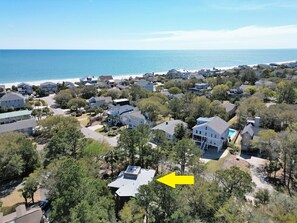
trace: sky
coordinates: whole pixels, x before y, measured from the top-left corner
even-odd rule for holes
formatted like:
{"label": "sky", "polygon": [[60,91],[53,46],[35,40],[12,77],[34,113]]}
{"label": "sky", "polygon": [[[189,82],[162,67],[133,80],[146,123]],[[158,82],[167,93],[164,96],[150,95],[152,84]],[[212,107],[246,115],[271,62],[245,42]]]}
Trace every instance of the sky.
{"label": "sky", "polygon": [[146,50],[161,49],[169,50],[182,49],[266,49],[297,48],[297,0],[292,0],[0,0],[0,49],[142,49]]}

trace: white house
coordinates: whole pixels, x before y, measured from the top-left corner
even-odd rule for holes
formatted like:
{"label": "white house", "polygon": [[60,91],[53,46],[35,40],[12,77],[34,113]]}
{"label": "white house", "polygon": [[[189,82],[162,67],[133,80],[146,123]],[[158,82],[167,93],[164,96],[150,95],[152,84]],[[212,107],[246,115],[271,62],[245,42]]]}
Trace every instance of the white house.
{"label": "white house", "polygon": [[151,82],[144,80],[140,80],[135,83],[135,84],[140,87],[147,89],[149,91],[153,91],[154,89],[154,84]]}
{"label": "white house", "polygon": [[20,94],[25,95],[31,95],[33,92],[32,86],[29,84],[25,83],[21,83],[17,85],[18,91]]}
{"label": "white house", "polygon": [[45,91],[46,92],[51,94],[52,93],[56,93],[57,91],[57,84],[53,82],[45,82],[41,84],[40,85],[41,90]]}
{"label": "white house", "polygon": [[0,107],[12,108],[17,109],[24,108],[25,106],[25,98],[22,94],[12,92],[4,95],[3,95],[1,99],[0,100]]}
{"label": "white house", "polygon": [[160,130],[164,132],[167,139],[171,141],[174,141],[175,139],[174,132],[175,134],[175,127],[179,124],[183,124],[186,128],[188,127],[187,123],[184,122],[180,120],[171,120],[162,123],[158,125],[151,129],[154,130]]}
{"label": "white house", "polygon": [[147,122],[147,121],[144,115],[142,115],[140,111],[133,111],[131,112],[125,113],[121,115],[121,120],[122,124],[127,125],[128,125],[129,128],[135,128],[140,125],[142,124],[146,124]]}
{"label": "white house", "polygon": [[222,149],[224,144],[228,142],[229,128],[229,124],[222,119],[216,116],[215,117],[209,118],[202,118],[202,117],[197,119],[197,123],[193,128],[193,140],[199,145],[202,150],[213,147],[217,149],[217,151],[221,150]]}
{"label": "white house", "polygon": [[80,77],[80,81],[83,85],[84,84],[96,85],[98,82],[97,78],[94,76],[86,76],[81,78]]}
{"label": "white house", "polygon": [[139,187],[143,185],[146,185],[153,180],[154,174],[155,176],[156,171],[152,169],[144,169],[139,166],[128,166],[126,170],[121,172],[118,176],[117,179],[107,185],[110,187],[116,189],[115,194],[116,192],[116,195],[122,198],[135,197],[135,196],[138,192]]}

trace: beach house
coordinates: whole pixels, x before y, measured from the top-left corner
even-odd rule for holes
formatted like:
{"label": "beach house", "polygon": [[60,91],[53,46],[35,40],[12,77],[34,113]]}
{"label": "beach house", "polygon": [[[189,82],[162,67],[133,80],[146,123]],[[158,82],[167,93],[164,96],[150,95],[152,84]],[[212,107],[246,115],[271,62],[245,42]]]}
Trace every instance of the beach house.
{"label": "beach house", "polygon": [[86,76],[81,78],[80,79],[80,83],[84,84],[84,85],[88,84],[89,85],[97,85],[98,81],[96,77],[94,76]]}
{"label": "beach house", "polygon": [[228,119],[232,118],[233,117],[234,117],[236,110],[236,105],[232,103],[231,103],[228,101],[224,101],[222,104],[222,105],[225,109],[228,116]]}
{"label": "beach house", "polygon": [[106,87],[111,88],[115,86],[115,83],[112,76],[109,75],[105,76],[102,75],[98,77],[98,83],[99,87]]}
{"label": "beach house", "polygon": [[12,132],[17,131],[17,132],[21,132],[27,135],[31,135],[34,133],[36,125],[37,125],[35,118],[31,116],[32,111],[26,110],[22,110],[24,111],[20,111],[1,113],[0,116],[0,133]]}
{"label": "beach house", "polygon": [[6,94],[1,97],[0,102],[0,107],[3,108],[5,108],[4,107],[8,109],[11,108],[16,109],[20,109],[25,107],[25,97],[18,93],[12,92],[7,94]]}
{"label": "beach house", "polygon": [[229,128],[229,124],[222,119],[216,116],[215,117],[209,118],[205,118],[201,117],[197,119],[197,124],[192,128],[193,130],[193,137],[192,137],[195,143],[199,145],[202,150],[205,150],[210,148],[214,148],[218,151],[222,149],[224,145],[228,142]]}
{"label": "beach house", "polygon": [[23,95],[31,95],[33,92],[32,85],[31,85],[27,83],[21,83],[17,85],[18,92]]}
{"label": "beach house", "polygon": [[147,124],[147,121],[145,117],[141,112],[136,110],[137,111],[134,111],[122,114],[120,118],[123,125],[127,125],[129,129],[130,128],[135,128],[140,125],[143,124]]}
{"label": "beach house", "polygon": [[164,132],[167,139],[171,141],[175,141],[176,139],[174,135],[175,133],[175,127],[179,124],[183,124],[184,126],[184,127],[188,128],[188,124],[180,120],[171,120],[162,123],[152,128],[152,130],[160,130]]}
{"label": "beach house", "polygon": [[260,123],[261,119],[260,117],[256,117],[253,119],[247,119],[246,125],[242,131],[241,134],[242,139],[241,140],[241,149],[243,150],[247,150],[251,148],[251,143],[254,138],[255,140],[255,137],[258,137],[258,133],[262,130],[265,130],[261,128],[260,127]]}
{"label": "beach house", "polygon": [[142,168],[139,166],[131,166],[129,165],[125,171],[121,171],[117,178],[115,180],[108,184],[108,185],[115,194],[117,203],[117,206],[122,207],[131,197],[135,197],[135,196],[138,192],[139,187],[143,185],[147,185],[148,183],[152,181],[155,175],[156,171],[152,169],[146,169]]}
{"label": "beach house", "polygon": [[6,92],[6,90],[5,85],[0,85],[0,97],[2,97]]}
{"label": "beach house", "polygon": [[152,82],[144,80],[140,80],[136,82],[135,81],[135,85],[139,86],[139,87],[147,89],[147,90],[152,92],[154,89],[154,84]]}
{"label": "beach house", "polygon": [[104,104],[108,104],[112,102],[112,97],[108,96],[109,97],[104,97],[100,96],[102,97],[93,97],[88,100],[90,107],[98,107]]}
{"label": "beach house", "polygon": [[53,82],[45,82],[41,84],[40,85],[41,90],[42,90],[50,94],[56,93],[57,91],[57,84]]}

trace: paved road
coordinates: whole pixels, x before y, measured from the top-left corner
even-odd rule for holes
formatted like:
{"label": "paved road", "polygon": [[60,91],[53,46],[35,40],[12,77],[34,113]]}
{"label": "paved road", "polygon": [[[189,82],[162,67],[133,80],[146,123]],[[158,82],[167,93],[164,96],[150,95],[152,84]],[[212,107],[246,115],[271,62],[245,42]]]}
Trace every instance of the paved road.
{"label": "paved road", "polygon": [[56,103],[55,104],[54,98],[55,94],[52,94],[46,97],[40,98],[42,99],[47,103],[49,108],[53,111],[55,115],[64,115],[65,117],[66,113],[65,112],[67,111],[60,108],[59,109]]}
{"label": "paved road", "polygon": [[116,147],[114,146],[118,146],[117,145],[118,136],[110,138],[94,131],[92,131],[92,130],[85,127],[81,127],[81,130],[83,134],[84,134],[86,138],[90,138],[94,139],[98,141],[105,142],[109,143],[110,145]]}

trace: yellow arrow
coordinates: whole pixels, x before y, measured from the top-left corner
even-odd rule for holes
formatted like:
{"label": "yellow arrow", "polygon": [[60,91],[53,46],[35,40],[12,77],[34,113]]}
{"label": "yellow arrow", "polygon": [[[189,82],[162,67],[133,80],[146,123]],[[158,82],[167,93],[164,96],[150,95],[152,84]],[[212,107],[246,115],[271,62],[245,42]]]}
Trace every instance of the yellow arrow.
{"label": "yellow arrow", "polygon": [[194,176],[176,176],[174,171],[171,173],[166,175],[156,180],[159,182],[169,186],[173,188],[177,187],[176,186],[176,184],[181,184],[179,185],[186,184],[194,184]]}

